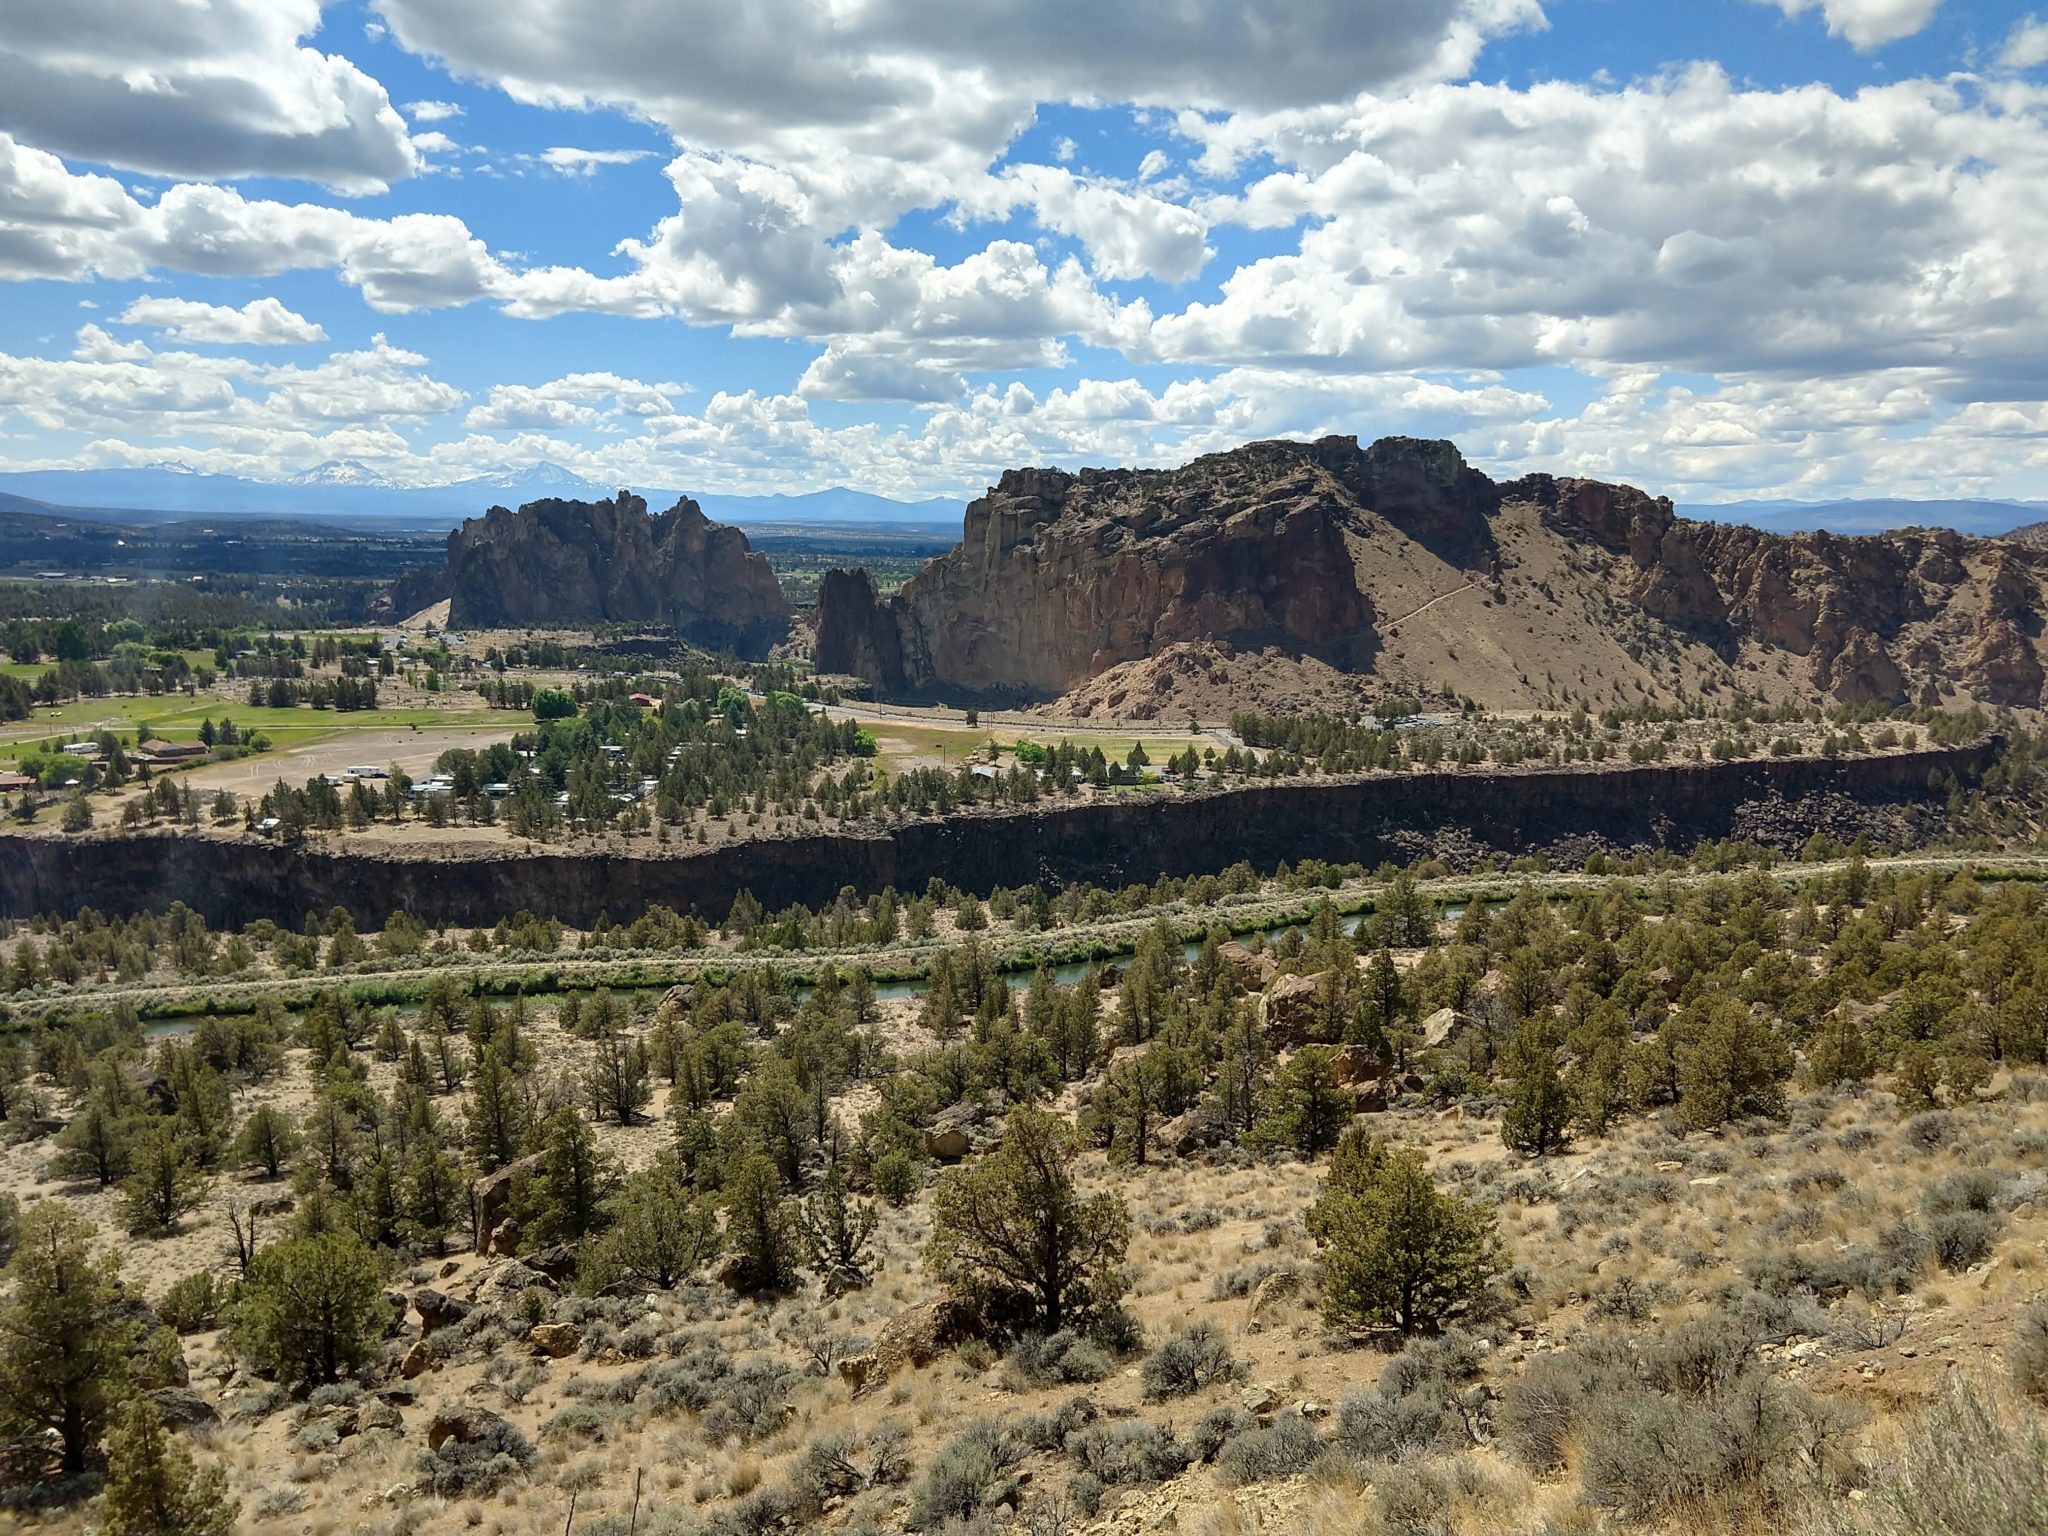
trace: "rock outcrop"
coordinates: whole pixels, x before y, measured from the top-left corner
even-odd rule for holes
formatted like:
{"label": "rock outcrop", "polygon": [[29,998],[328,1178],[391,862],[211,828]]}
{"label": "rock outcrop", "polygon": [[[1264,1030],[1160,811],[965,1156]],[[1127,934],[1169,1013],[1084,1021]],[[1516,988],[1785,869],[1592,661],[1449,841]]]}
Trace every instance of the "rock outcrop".
{"label": "rock outcrop", "polygon": [[[1869,536],[1788,535],[1678,518],[1670,502],[1626,486],[1540,475],[1500,484],[1467,465],[1451,443],[1334,437],[1311,443],[1261,442],[1165,471],[1014,470],[967,508],[961,542],[884,600],[864,572],[829,572],[820,589],[814,652],[820,671],[859,675],[885,695],[1037,700],[1063,696],[1087,708],[1107,689],[1142,714],[1216,713],[1216,673],[1285,682],[1281,658],[1376,682],[1386,694],[1470,696],[1497,708],[1678,698],[1735,686],[1770,697],[1862,703],[1975,699],[2038,708],[2044,683],[2043,617],[2048,611],[2048,550],[1932,529]],[[1180,656],[1175,671],[1126,676],[1134,664]]]}
{"label": "rock outcrop", "polygon": [[731,646],[755,654],[784,636],[792,610],[765,557],[753,551],[740,530],[711,522],[687,496],[661,515],[649,516],[644,499],[625,491],[598,503],[549,499],[524,504],[516,513],[499,506],[466,522],[448,538],[447,581],[451,626],[462,628],[562,626],[613,623],[664,625],[698,644]]}

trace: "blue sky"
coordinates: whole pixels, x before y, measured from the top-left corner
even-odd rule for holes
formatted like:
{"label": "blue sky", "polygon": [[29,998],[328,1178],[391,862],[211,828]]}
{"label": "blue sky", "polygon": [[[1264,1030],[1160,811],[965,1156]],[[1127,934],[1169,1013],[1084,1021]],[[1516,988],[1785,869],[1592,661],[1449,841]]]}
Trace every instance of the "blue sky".
{"label": "blue sky", "polygon": [[339,460],[400,484],[430,484],[553,461],[601,483],[794,492],[843,483],[897,497],[970,494],[1015,463],[1159,464],[1278,434],[1447,435],[1496,475],[1538,470],[1629,480],[1692,502],[1750,497],[2048,495],[2048,5],[1986,0],[1161,0],[697,4],[547,0],[217,0],[139,9],[129,0],[16,0],[0,13],[0,468],[158,464],[285,481]]}

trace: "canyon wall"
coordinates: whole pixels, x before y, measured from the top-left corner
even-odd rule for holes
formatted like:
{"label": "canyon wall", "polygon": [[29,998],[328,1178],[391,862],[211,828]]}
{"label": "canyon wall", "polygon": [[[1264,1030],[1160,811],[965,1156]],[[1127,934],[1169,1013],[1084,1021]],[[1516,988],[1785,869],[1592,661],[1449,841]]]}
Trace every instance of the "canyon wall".
{"label": "canyon wall", "polygon": [[1976,745],[1856,759],[1786,758],[1628,768],[1407,774],[1105,799],[1066,807],[959,814],[865,832],[754,841],[678,855],[520,852],[434,858],[278,846],[256,840],[154,834],[77,837],[7,835],[0,864],[0,915],[158,912],[179,901],[223,926],[267,918],[297,927],[307,913],[344,905],[367,927],[402,909],[431,922],[484,925],[524,908],[585,927],[601,913],[628,921],[655,903],[719,920],[742,889],[769,907],[828,904],[842,888],[920,890],[933,876],[984,894],[998,884],[1093,882],[1115,884],[1218,871],[1244,859],[1260,870],[1313,857],[1335,862],[1410,860],[1440,835],[1512,854],[1589,838],[1604,846],[1689,848],[1703,839],[1767,832],[1776,845],[1796,847],[1824,811],[1936,801],[1932,779],[1974,784],[2004,745],[1996,736]]}
{"label": "canyon wall", "polygon": [[1399,690],[1473,697],[1492,708],[1603,706],[1617,698],[1673,700],[1735,688],[1790,700],[1938,704],[1960,692],[1993,704],[2039,708],[2047,675],[2048,551],[1941,530],[1901,530],[1877,536],[1788,535],[1678,518],[1670,502],[1626,486],[1540,475],[1496,484],[1447,442],[1329,437],[1316,442],[1257,442],[1168,470],[1013,470],[966,509],[961,541],[885,600],[860,576],[834,572],[820,588],[814,657],[820,671],[860,676],[884,696],[1034,700],[1072,694],[1103,674],[1201,642],[1315,658]]}

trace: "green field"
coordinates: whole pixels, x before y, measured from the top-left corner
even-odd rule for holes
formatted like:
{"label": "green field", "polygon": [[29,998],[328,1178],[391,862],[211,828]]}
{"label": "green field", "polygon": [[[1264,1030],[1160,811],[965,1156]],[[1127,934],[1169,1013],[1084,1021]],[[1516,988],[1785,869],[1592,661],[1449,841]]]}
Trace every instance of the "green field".
{"label": "green field", "polygon": [[345,733],[399,729],[475,730],[504,736],[532,722],[521,712],[466,709],[400,708],[345,712],[326,710],[253,708],[216,699],[179,698],[156,700],[134,698],[81,700],[35,714],[0,730],[0,742],[16,748],[53,739],[68,738],[103,729],[130,736],[145,721],[153,734],[172,741],[195,740],[203,719],[231,719],[243,734],[257,730],[281,746],[296,746]]}

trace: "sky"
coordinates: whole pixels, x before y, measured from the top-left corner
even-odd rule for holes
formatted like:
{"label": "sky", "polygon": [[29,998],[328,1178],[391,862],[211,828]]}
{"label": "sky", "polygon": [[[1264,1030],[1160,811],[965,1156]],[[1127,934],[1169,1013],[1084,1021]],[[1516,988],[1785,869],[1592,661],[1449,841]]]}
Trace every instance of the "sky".
{"label": "sky", "polygon": [[0,469],[166,465],[282,482],[340,462],[401,484],[439,484],[552,462],[597,483],[790,493],[843,485],[904,499],[972,495],[1014,465],[1161,465],[1269,436],[1447,436],[1496,477],[1539,471],[1628,481],[1692,504],[1746,498],[2048,496],[2048,7],[2016,0],[611,0],[9,0],[0,11]]}

